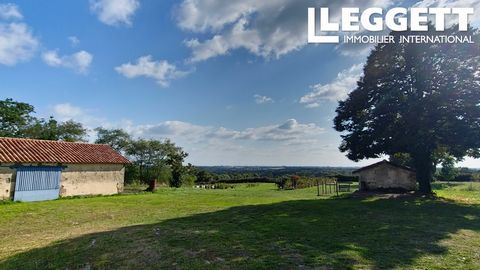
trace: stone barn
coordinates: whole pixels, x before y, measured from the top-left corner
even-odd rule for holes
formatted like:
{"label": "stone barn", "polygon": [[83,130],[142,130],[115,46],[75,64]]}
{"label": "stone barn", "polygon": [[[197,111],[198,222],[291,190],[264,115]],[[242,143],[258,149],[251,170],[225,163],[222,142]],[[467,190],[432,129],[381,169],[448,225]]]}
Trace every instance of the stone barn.
{"label": "stone barn", "polygon": [[0,138],[0,199],[12,199],[16,201],[34,201],[49,200],[65,196],[88,195],[111,195],[123,191],[125,166],[130,161],[108,145],[93,144],[10,138]]}
{"label": "stone barn", "polygon": [[353,172],[354,175],[359,177],[359,191],[385,191],[389,190],[406,191],[412,191],[416,189],[416,174],[414,170],[408,167],[402,166],[385,160],[366,167],[361,168]]}

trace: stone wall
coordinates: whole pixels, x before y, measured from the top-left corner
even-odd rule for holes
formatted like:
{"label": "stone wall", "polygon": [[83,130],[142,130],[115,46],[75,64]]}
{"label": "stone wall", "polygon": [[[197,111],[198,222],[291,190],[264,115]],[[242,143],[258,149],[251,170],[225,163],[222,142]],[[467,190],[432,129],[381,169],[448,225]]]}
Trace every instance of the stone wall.
{"label": "stone wall", "polygon": [[0,200],[5,200],[13,197],[13,193],[15,186],[15,170],[14,170],[8,167],[11,165],[3,165],[3,163],[1,168],[0,166]]}
{"label": "stone wall", "polygon": [[392,189],[416,190],[416,176],[414,172],[407,170],[388,164],[381,164],[381,165],[368,169],[358,172],[360,188],[362,188],[362,182],[364,183],[364,187],[368,190]]}
{"label": "stone wall", "polygon": [[[116,194],[123,191],[124,183],[124,166],[120,164],[68,164],[62,173],[60,196],[95,195],[107,195]],[[0,168],[0,200],[13,199],[15,187],[15,170],[10,168],[14,164],[3,164]],[[53,166],[56,164],[41,164],[44,166]],[[23,164],[29,166],[35,166],[35,164]]]}
{"label": "stone wall", "polygon": [[74,164],[75,165],[68,165],[62,173],[60,196],[93,195],[107,195],[116,194],[123,191],[124,181],[124,166],[120,164],[82,164],[78,165]]}

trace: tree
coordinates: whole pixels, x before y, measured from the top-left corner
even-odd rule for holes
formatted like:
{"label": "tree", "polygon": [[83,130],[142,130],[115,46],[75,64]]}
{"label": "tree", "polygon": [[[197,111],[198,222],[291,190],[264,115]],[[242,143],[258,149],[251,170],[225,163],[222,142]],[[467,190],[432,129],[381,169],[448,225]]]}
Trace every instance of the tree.
{"label": "tree", "polygon": [[[167,174],[171,174],[170,186],[175,187],[180,187],[182,184],[182,174],[186,173],[183,163],[184,159],[189,155],[168,139],[164,141],[139,139],[141,140],[132,140],[126,150],[126,152],[139,167],[139,172],[140,178],[144,181],[153,180],[149,178],[158,177],[158,176],[164,166],[168,166],[171,171]],[[166,175],[165,173],[161,175]]]}
{"label": "tree", "polygon": [[[368,58],[364,71],[364,75],[360,80],[357,87],[345,101],[341,101],[336,111],[337,115],[334,121],[336,131],[343,132],[340,150],[347,153],[347,157],[355,161],[367,158],[375,158],[385,155],[393,155],[397,153],[408,153],[412,159],[413,166],[416,170],[420,193],[428,194],[432,192],[431,185],[439,152],[445,152],[460,160],[467,155],[479,158],[480,134],[480,62],[479,31],[471,28],[466,32],[459,32],[456,25],[445,31],[442,35],[471,35],[477,44],[430,44],[394,43],[377,45]],[[399,35],[428,35],[433,36],[437,34],[430,26],[431,31],[419,33],[409,31],[391,33],[398,42]]]}
{"label": "tree", "polygon": [[69,142],[75,142],[86,141],[87,131],[83,126],[81,123],[73,121],[74,120],[68,120],[70,121],[63,122],[59,124],[58,124],[57,128],[58,136],[58,140]]}
{"label": "tree", "polygon": [[99,127],[94,130],[97,132],[97,138],[95,143],[100,144],[107,144],[116,150],[120,152],[124,152],[129,146],[132,140],[131,136],[125,131],[121,129],[107,129]]}
{"label": "tree", "polygon": [[24,133],[25,137],[37,139],[60,141],[73,142],[86,141],[87,131],[80,122],[78,123],[71,120],[64,122],[59,122],[52,117],[47,120],[43,119],[34,119],[30,125],[25,129]]}
{"label": "tree", "polygon": [[413,167],[412,162],[412,160],[409,154],[407,153],[396,153],[392,155],[389,157],[390,162],[400,165],[409,167]]}
{"label": "tree", "polygon": [[33,119],[31,115],[34,111],[34,107],[29,104],[21,102],[17,102],[9,98],[8,99],[0,101],[0,137],[24,137],[24,133],[25,131],[31,123]]}
{"label": "tree", "polygon": [[0,101],[0,137],[30,138],[34,139],[57,140],[72,142],[79,141],[85,141],[86,133],[86,129],[79,123],[72,121],[72,120],[60,123],[51,116],[48,120],[35,118],[32,114],[35,112],[33,106],[29,104],[15,101],[11,99],[7,99]]}
{"label": "tree", "polygon": [[182,148],[177,146],[168,139],[164,142],[167,155],[167,159],[166,161],[170,166],[172,170],[172,177],[171,186],[176,187],[180,187],[182,184],[182,176],[185,172],[183,165],[185,158],[188,157],[188,153],[184,152]]}
{"label": "tree", "polygon": [[458,175],[458,171],[455,167],[455,158],[451,156],[448,156],[443,159],[442,166],[439,177],[444,181],[451,181]]}
{"label": "tree", "polygon": [[[208,183],[214,180],[214,175],[211,173],[203,169],[198,169],[196,172],[196,177],[198,182],[203,183]],[[223,178],[222,180],[224,180]]]}
{"label": "tree", "polygon": [[149,177],[148,169],[154,167],[154,165],[158,165],[160,161],[164,161],[166,154],[165,150],[161,141],[140,139],[141,140],[135,140],[130,143],[126,150],[127,155],[139,166],[139,171],[140,179],[144,181],[148,181],[152,179],[144,179]]}

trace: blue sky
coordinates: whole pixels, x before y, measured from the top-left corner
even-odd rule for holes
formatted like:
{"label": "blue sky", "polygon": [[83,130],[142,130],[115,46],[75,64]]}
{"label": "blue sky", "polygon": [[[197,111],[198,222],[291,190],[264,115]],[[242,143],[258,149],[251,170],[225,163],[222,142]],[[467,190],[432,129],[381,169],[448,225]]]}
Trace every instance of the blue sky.
{"label": "blue sky", "polygon": [[[171,138],[190,153],[189,161],[197,165],[289,165],[344,166],[359,165],[348,160],[338,150],[340,135],[332,129],[334,112],[338,101],[354,88],[369,49],[365,47],[336,47],[332,45],[307,45],[306,40],[307,6],[327,6],[337,9],[349,1],[303,1],[285,0],[263,1],[213,1],[191,0],[175,1],[129,0],[51,1],[0,1],[0,98],[8,97],[34,104],[39,115],[46,117],[52,115],[63,120],[73,119],[92,129],[100,125],[111,128],[121,127],[138,137],[159,138]],[[368,0],[359,2],[359,7],[405,5],[393,0]],[[437,5],[454,6],[462,1],[438,1],[425,0],[418,5]],[[470,160],[464,165],[480,167],[480,162]],[[467,1],[469,5],[479,6],[479,1]]]}

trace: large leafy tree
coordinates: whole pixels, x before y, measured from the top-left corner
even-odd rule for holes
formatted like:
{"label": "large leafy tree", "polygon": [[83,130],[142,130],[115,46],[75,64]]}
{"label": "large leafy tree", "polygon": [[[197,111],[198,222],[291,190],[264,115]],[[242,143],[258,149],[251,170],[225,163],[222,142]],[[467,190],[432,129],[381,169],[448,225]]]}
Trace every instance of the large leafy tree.
{"label": "large leafy tree", "polygon": [[62,122],[58,124],[57,129],[58,135],[58,139],[56,140],[60,140],[70,142],[86,141],[87,133],[87,129],[85,129],[81,123],[73,121],[74,120],[67,120],[69,121]]}
{"label": "large leafy tree", "polygon": [[39,119],[33,116],[34,111],[34,107],[29,104],[15,101],[11,99],[8,99],[0,101],[0,137],[7,137],[28,138],[50,140],[58,140],[71,142],[80,141],[85,141],[87,134],[86,129],[79,123],[73,121],[59,122],[52,117],[47,120],[43,119]]}
{"label": "large leafy tree", "polygon": [[182,148],[177,146],[169,140],[165,140],[164,143],[167,155],[166,163],[171,166],[172,172],[172,177],[171,186],[178,187],[182,186],[182,175],[188,174],[188,170],[183,165],[184,160],[188,157],[188,153],[184,152]]}
{"label": "large leafy tree", "polygon": [[47,120],[43,119],[35,119],[31,125],[26,129],[24,133],[25,137],[37,139],[50,140],[72,142],[79,142],[86,141],[87,131],[82,124],[71,120],[64,122],[59,122],[52,117]]}
{"label": "large leafy tree", "polygon": [[155,177],[164,172],[167,165],[171,174],[170,185],[174,187],[180,187],[182,184],[182,175],[187,172],[183,165],[184,160],[188,155],[182,148],[177,146],[168,139],[163,141],[139,139],[139,140],[132,140],[127,148],[126,152],[132,159],[139,168],[139,172],[141,180],[152,180],[150,178]]}
{"label": "large leafy tree", "polygon": [[[364,75],[358,83],[358,87],[351,93],[345,101],[341,101],[336,111],[335,130],[343,132],[340,150],[347,153],[348,157],[355,161],[406,152],[411,158],[411,162],[416,170],[420,193],[432,193],[431,184],[439,151],[460,159],[467,155],[478,157],[480,144],[480,60],[479,31],[471,28],[468,32],[459,32],[455,26],[446,30],[443,34],[460,36],[471,35],[476,44],[416,44],[410,43],[380,44],[372,51],[364,68]],[[392,33],[398,42],[398,35],[439,35],[433,30],[420,33],[412,32]]]}
{"label": "large leafy tree", "polygon": [[455,160],[454,158],[450,156],[446,156],[442,161],[442,168],[441,168],[439,176],[441,180],[446,181],[451,181],[458,175],[458,171],[455,167]]}
{"label": "large leafy tree", "polygon": [[11,99],[0,100],[0,137],[23,137],[25,130],[27,129],[34,119],[31,115],[34,111],[34,107],[29,104],[15,101]]}
{"label": "large leafy tree", "polygon": [[97,138],[95,143],[102,144],[107,144],[116,150],[122,152],[126,151],[132,141],[131,136],[125,131],[121,129],[107,129],[99,127],[94,130],[97,132]]}

